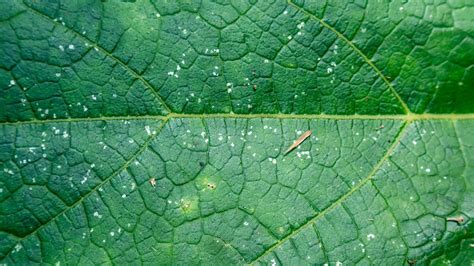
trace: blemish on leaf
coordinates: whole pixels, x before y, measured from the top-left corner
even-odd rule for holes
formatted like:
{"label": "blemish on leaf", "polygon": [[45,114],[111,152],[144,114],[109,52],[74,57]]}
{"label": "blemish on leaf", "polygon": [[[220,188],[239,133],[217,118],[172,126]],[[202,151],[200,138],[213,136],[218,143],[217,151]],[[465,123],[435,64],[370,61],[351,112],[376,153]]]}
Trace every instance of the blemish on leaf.
{"label": "blemish on leaf", "polygon": [[455,222],[459,224],[459,225],[463,223],[464,223],[465,220],[463,216],[457,216],[455,217],[448,217],[446,220],[450,222]]}
{"label": "blemish on leaf", "polygon": [[284,155],[288,154],[290,152],[297,147],[313,133],[309,130],[308,130],[298,137],[298,139],[285,151]]}
{"label": "blemish on leaf", "polygon": [[154,189],[156,187],[156,183],[157,183],[155,178],[151,178],[150,177],[149,182]]}

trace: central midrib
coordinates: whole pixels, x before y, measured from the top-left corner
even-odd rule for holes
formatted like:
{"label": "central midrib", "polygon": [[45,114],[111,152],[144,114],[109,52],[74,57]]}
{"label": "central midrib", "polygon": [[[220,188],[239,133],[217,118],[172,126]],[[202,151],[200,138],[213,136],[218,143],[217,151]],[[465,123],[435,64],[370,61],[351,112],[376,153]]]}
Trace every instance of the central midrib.
{"label": "central midrib", "polygon": [[170,113],[164,116],[156,115],[132,116],[89,117],[54,119],[34,120],[10,122],[0,122],[1,125],[41,124],[67,122],[84,122],[103,121],[126,120],[164,120],[174,118],[188,118],[209,119],[213,118],[232,119],[308,119],[315,120],[319,119],[334,120],[392,120],[411,121],[434,120],[474,120],[474,113],[464,114],[433,114],[429,113],[421,114],[413,114],[413,113],[402,115],[359,115],[361,114],[347,115],[321,114],[266,114],[268,113],[250,114],[220,113],[208,114],[190,114]]}

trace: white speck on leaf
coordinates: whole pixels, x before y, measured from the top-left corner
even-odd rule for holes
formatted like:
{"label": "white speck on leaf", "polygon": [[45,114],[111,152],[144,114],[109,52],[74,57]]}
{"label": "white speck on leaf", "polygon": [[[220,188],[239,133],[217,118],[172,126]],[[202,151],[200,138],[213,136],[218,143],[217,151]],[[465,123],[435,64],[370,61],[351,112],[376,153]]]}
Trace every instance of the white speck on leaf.
{"label": "white speck on leaf", "polygon": [[145,126],[145,129],[148,135],[150,136],[151,135],[151,131],[150,126]]}
{"label": "white speck on leaf", "polygon": [[375,235],[373,234],[368,234],[367,236],[367,240],[369,240],[369,241],[375,238]]}

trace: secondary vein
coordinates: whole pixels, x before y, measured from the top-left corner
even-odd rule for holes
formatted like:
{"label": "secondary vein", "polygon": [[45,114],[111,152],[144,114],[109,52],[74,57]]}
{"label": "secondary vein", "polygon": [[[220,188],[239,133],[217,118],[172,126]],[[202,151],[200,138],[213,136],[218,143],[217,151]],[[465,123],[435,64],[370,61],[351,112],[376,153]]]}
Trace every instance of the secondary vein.
{"label": "secondary vein", "polygon": [[392,144],[389,148],[385,154],[374,167],[370,173],[355,186],[349,191],[334,202],[330,206],[323,210],[304,224],[288,235],[277,242],[250,263],[252,264],[274,251],[274,250],[293,237],[308,226],[312,224],[322,217],[331,210],[336,207],[344,201],[350,196],[364,186],[377,172],[386,160],[386,159],[390,157],[392,153],[398,145],[401,139],[406,131],[405,130],[411,122],[409,121],[403,124],[398,134]]}

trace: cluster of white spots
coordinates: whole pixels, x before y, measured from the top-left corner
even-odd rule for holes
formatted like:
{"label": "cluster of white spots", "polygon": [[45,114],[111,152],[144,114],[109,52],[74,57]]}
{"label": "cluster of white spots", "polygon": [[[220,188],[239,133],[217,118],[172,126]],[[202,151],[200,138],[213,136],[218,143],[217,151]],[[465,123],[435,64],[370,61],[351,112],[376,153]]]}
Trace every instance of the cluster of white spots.
{"label": "cluster of white spots", "polygon": [[226,84],[227,88],[227,92],[230,93],[232,92],[233,84],[229,82]]}
{"label": "cluster of white spots", "polygon": [[212,76],[219,76],[219,71],[218,73],[219,67],[218,66],[214,66],[214,69],[212,73]]}
{"label": "cluster of white spots", "polygon": [[11,175],[15,174],[14,173],[11,169],[5,168],[3,169],[5,173],[7,173]]}
{"label": "cluster of white spots", "polygon": [[146,125],[148,126],[145,126],[145,131],[148,133],[146,134],[150,136],[152,133],[150,126]]}
{"label": "cluster of white spots", "polygon": [[333,69],[330,67],[327,68],[327,73],[329,74],[333,72]]}
{"label": "cluster of white spots", "polygon": [[[62,21],[64,19],[61,17],[59,17],[59,21],[61,21],[61,24],[64,26],[65,26],[65,22]],[[58,22],[58,18],[56,18],[52,21],[57,22]]]}
{"label": "cluster of white spots", "polygon": [[168,76],[173,76],[177,78],[179,77],[177,73],[176,72],[176,75],[174,71],[170,71],[166,74],[168,74]]}
{"label": "cluster of white spots", "polygon": [[277,162],[278,161],[274,158],[268,158],[269,160],[272,164],[276,164]]}
{"label": "cluster of white spots", "polygon": [[14,86],[16,83],[16,81],[12,79],[11,81],[10,79],[10,83],[9,86]]}
{"label": "cluster of white spots", "polygon": [[[303,151],[301,152],[296,152],[298,158],[303,158],[301,157],[306,156],[306,159],[310,159],[311,157],[310,152],[308,151]],[[298,147],[299,149],[299,146]]]}
{"label": "cluster of white spots", "polygon": [[93,214],[93,216],[98,218],[99,219],[103,218],[102,217],[101,213],[100,215],[96,210]]}
{"label": "cluster of white spots", "polygon": [[298,24],[297,27],[299,30],[302,30],[305,25],[305,22],[302,22]]}
{"label": "cluster of white spots", "polygon": [[94,101],[98,99],[97,98],[96,95],[91,95],[91,97]]}
{"label": "cluster of white spots", "polygon": [[206,132],[202,131],[200,135],[201,135],[201,136],[204,140],[205,143],[208,143],[209,142],[209,138],[206,137]]}
{"label": "cluster of white spots", "polygon": [[217,55],[219,53],[219,49],[218,48],[214,48],[212,49],[206,48],[204,52],[205,54],[210,55]]}
{"label": "cluster of white spots", "polygon": [[84,174],[82,181],[81,179],[81,184],[84,184],[86,181],[87,183],[87,181],[90,176],[90,174],[91,170],[89,169],[88,169],[85,175]]}
{"label": "cluster of white spots", "polygon": [[178,29],[181,30],[184,35],[185,35],[189,32],[188,31],[187,29],[184,29],[180,26],[178,26]]}
{"label": "cluster of white spots", "polygon": [[[274,258],[272,258],[270,262],[271,262],[271,266],[276,266],[276,262]],[[285,10],[285,12],[286,12],[286,11]]]}
{"label": "cluster of white spots", "polygon": [[375,235],[373,234],[368,234],[367,236],[367,240],[369,240],[369,241],[375,238]]}
{"label": "cluster of white spots", "polygon": [[19,243],[17,244],[16,244],[13,251],[11,252],[13,253],[18,252],[22,249],[22,245]]}

